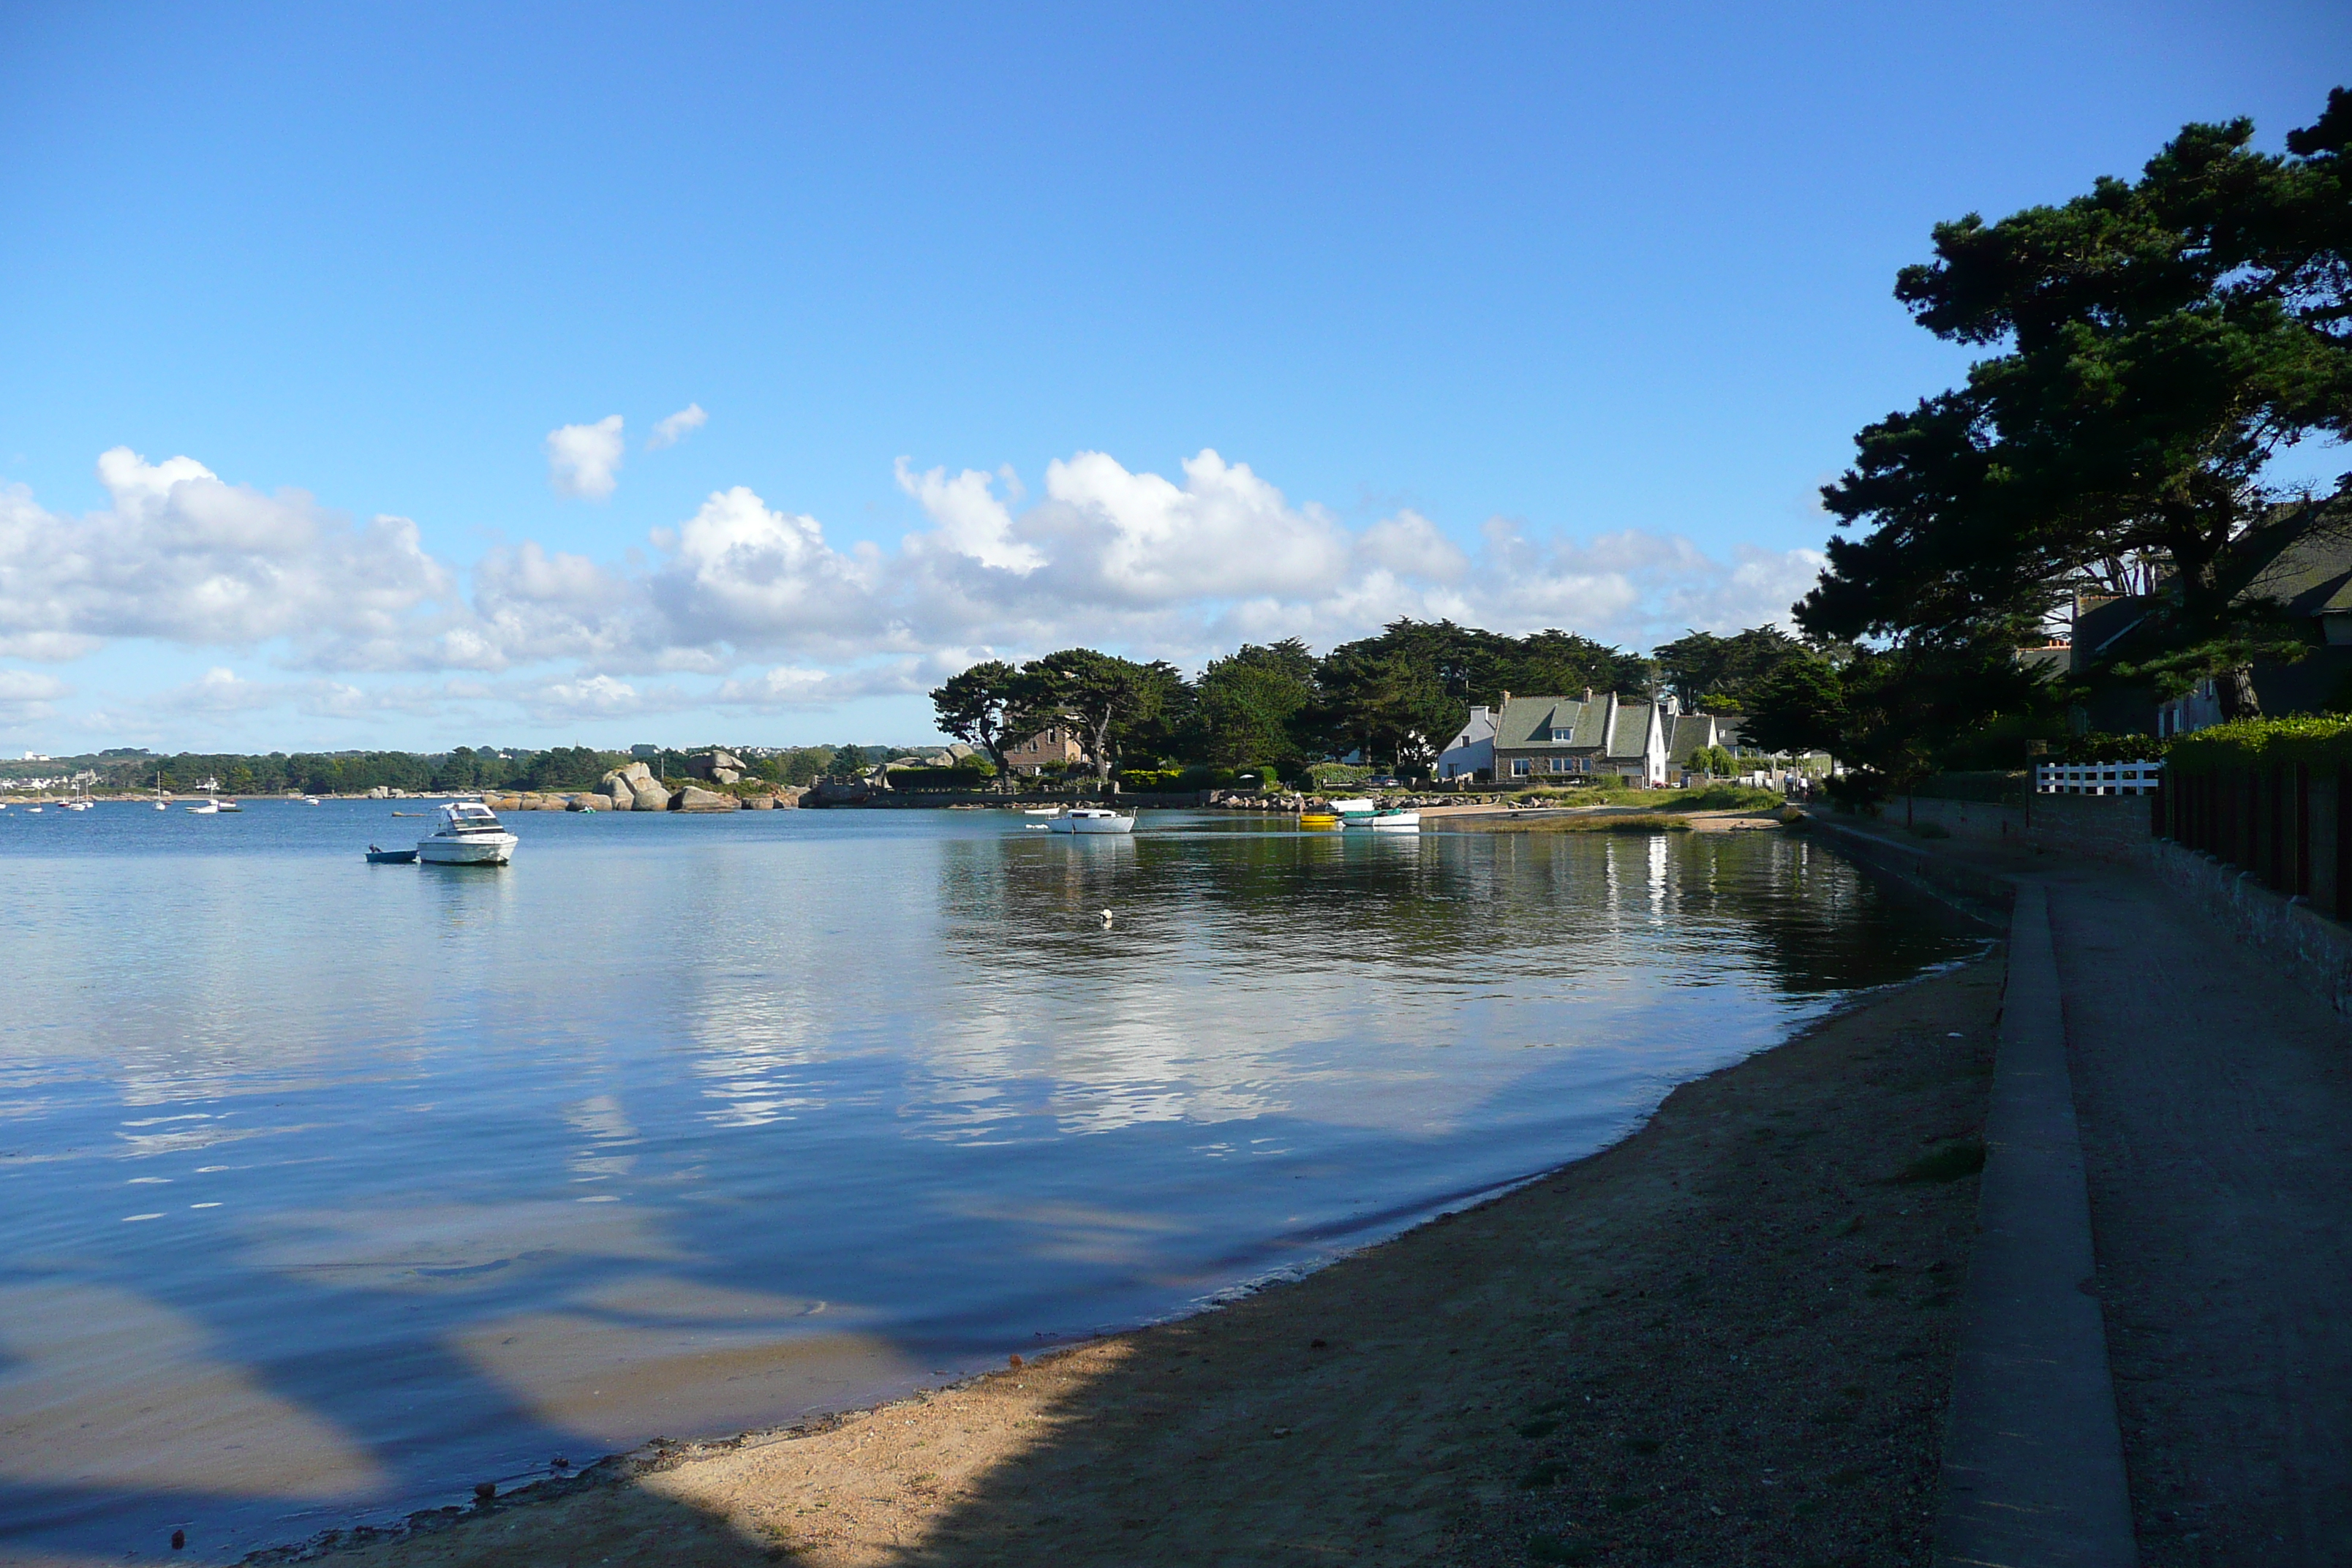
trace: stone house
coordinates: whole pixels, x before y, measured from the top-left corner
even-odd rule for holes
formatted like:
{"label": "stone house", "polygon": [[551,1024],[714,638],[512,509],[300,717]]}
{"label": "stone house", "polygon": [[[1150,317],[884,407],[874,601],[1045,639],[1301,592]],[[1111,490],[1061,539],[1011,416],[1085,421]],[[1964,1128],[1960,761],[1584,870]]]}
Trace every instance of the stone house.
{"label": "stone house", "polygon": [[1605,782],[1662,788],[1665,784],[1672,716],[1667,708],[1643,697],[1627,699],[1615,692],[1596,696],[1589,688],[1582,697],[1514,697],[1507,692],[1495,721],[1493,755],[1497,784]]}
{"label": "stone house", "polygon": [[1047,765],[1076,767],[1083,762],[1085,753],[1075,727],[1059,723],[1034,733],[1005,750],[1006,763],[1011,773],[1036,775]]}

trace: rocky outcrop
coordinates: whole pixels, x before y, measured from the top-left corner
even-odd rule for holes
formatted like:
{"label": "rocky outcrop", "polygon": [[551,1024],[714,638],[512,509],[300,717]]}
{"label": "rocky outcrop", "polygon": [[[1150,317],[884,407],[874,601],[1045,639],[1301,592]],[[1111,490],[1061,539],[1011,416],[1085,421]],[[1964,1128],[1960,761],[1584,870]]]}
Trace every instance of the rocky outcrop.
{"label": "rocky outcrop", "polygon": [[732,811],[738,808],[735,797],[688,784],[679,792],[673,809],[687,812],[702,812]]}
{"label": "rocky outcrop", "polygon": [[741,759],[722,750],[714,750],[689,757],[687,765],[695,777],[724,784],[732,784],[740,781],[748,769]]}
{"label": "rocky outcrop", "polygon": [[575,795],[569,799],[565,809],[573,812],[593,812],[610,807],[606,797],[595,794],[584,793]]}
{"label": "rocky outcrop", "polygon": [[743,797],[740,802],[742,809],[756,810],[763,810],[773,809],[777,804],[775,798],[770,795],[758,795]]}
{"label": "rocky outcrop", "polygon": [[598,789],[611,803],[609,809],[621,810],[657,811],[668,809],[671,804],[669,794],[646,764],[635,762],[607,772],[599,781]]}

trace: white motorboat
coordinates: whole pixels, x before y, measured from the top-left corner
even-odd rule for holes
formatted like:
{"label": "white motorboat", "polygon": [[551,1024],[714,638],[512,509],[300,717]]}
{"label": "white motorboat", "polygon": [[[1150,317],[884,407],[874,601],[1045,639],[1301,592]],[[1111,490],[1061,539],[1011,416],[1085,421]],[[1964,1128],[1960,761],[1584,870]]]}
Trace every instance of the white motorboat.
{"label": "white motorboat", "polygon": [[417,843],[418,858],[425,863],[501,866],[509,863],[519,839],[505,829],[490,808],[478,802],[456,802],[442,806],[443,827]]}
{"label": "white motorboat", "polygon": [[219,815],[222,809],[218,802],[208,797],[204,801],[187,805],[184,808],[192,814],[204,815]]}
{"label": "white motorboat", "polygon": [[1136,825],[1134,816],[1122,816],[1111,809],[1097,807],[1074,807],[1051,819],[1046,825],[1051,832],[1076,835],[1129,835]]}

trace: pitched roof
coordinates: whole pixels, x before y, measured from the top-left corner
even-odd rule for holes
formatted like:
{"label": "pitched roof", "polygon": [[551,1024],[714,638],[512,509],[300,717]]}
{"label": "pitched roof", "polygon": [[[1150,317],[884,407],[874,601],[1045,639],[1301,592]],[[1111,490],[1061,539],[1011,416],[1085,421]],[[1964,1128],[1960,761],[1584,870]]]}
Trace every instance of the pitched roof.
{"label": "pitched roof", "polygon": [[[2283,507],[2232,542],[2221,570],[2242,582],[2236,601],[2273,601],[2292,618],[2352,615],[2352,511],[2333,503],[2314,507]],[[2079,672],[2111,653],[2120,657],[2134,650],[2133,637],[2174,592],[2168,578],[2154,595],[2133,595],[2108,599],[2079,614],[2074,620],[2071,664]]]}
{"label": "pitched roof", "polygon": [[1650,727],[1659,721],[1658,710],[1647,700],[1636,704],[1621,705],[1616,711],[1615,733],[1609,747],[1609,754],[1619,756],[1639,756],[1646,752]]}
{"label": "pitched roof", "polygon": [[1673,762],[1685,762],[1693,753],[1710,746],[1737,747],[1745,720],[1742,716],[1707,713],[1685,713],[1675,716],[1667,742],[1667,755]]}
{"label": "pitched roof", "polygon": [[[1550,749],[1595,752],[1609,757],[1638,757],[1645,754],[1649,725],[1657,721],[1657,710],[1648,698],[1597,693],[1591,699],[1544,696],[1510,698],[1497,716],[1495,743],[1499,750]],[[1565,731],[1567,739],[1552,740],[1554,731]]]}
{"label": "pitched roof", "polygon": [[[1597,749],[1603,745],[1609,698],[1598,694],[1590,700],[1560,697],[1514,697],[1505,703],[1496,719],[1496,742],[1498,747],[1519,748],[1558,745],[1564,748]],[[1555,742],[1551,735],[1555,730],[1568,731],[1568,738]]]}

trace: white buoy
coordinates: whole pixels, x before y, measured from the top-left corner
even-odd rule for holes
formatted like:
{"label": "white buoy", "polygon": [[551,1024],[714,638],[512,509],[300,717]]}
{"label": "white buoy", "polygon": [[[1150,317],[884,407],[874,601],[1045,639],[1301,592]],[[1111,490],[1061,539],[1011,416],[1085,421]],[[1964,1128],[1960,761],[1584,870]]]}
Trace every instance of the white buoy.
{"label": "white buoy", "polygon": [[1107,928],[1114,922],[1114,912],[1109,910],[1105,910],[1100,912],[1100,920]]}

